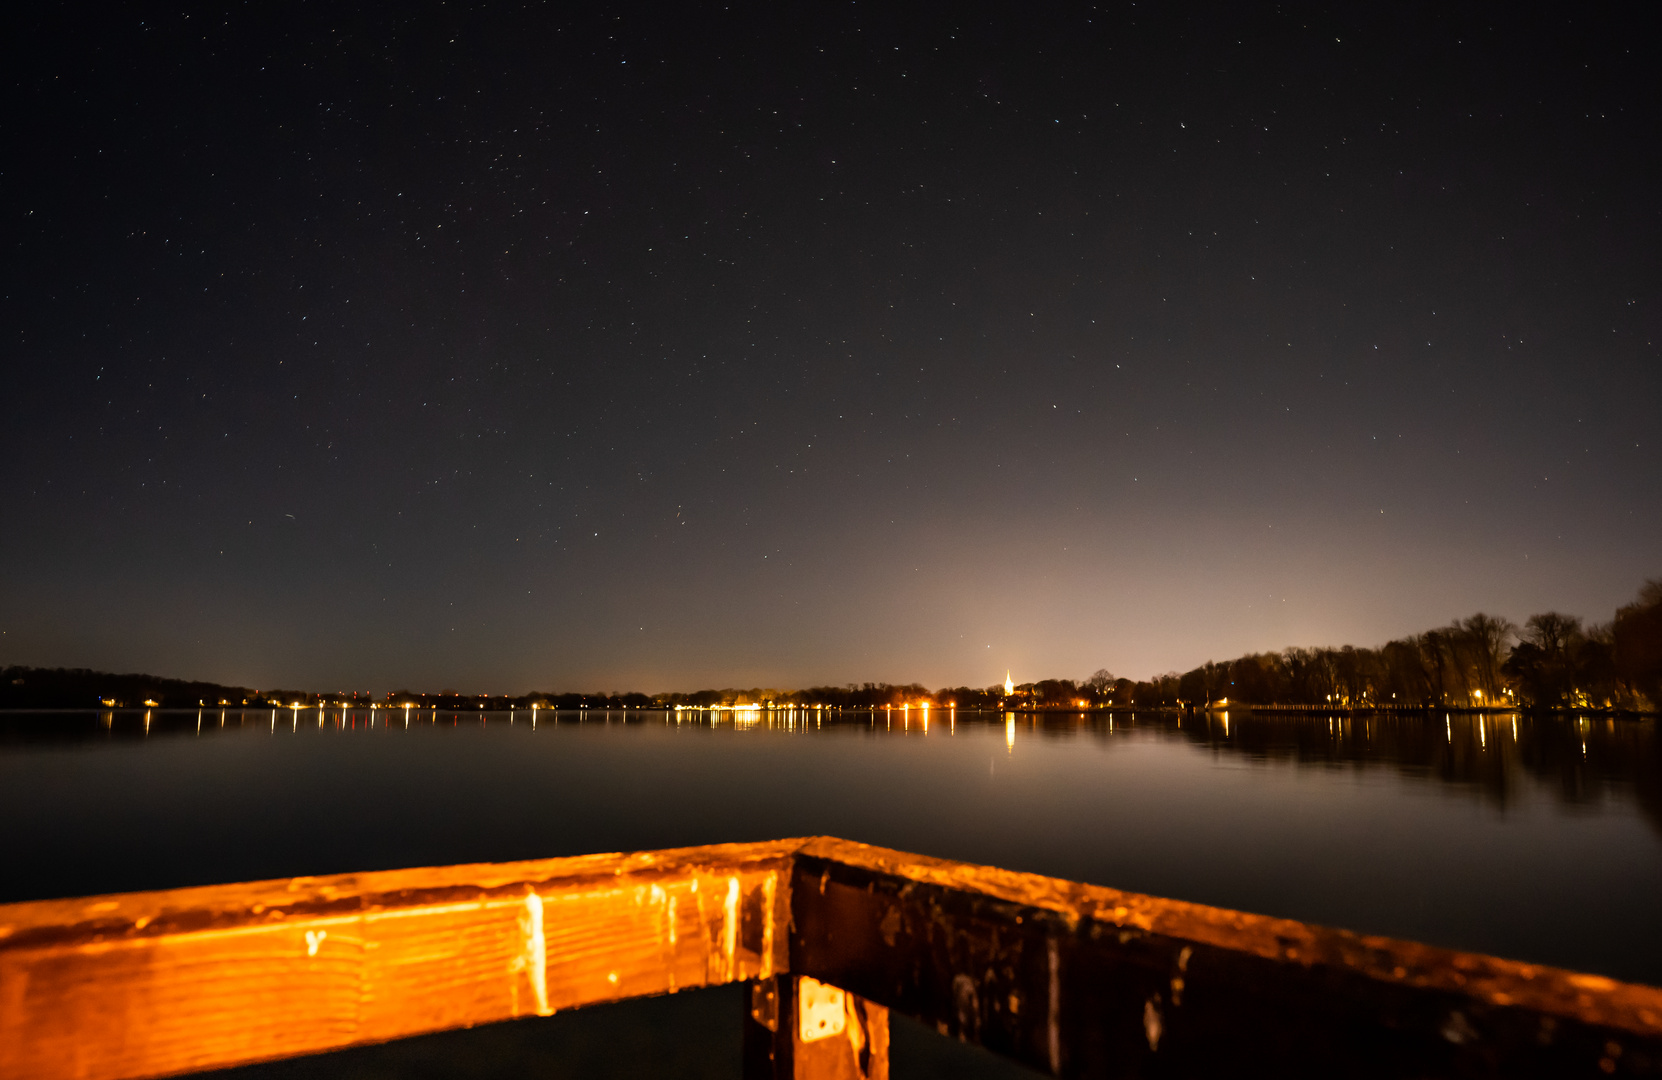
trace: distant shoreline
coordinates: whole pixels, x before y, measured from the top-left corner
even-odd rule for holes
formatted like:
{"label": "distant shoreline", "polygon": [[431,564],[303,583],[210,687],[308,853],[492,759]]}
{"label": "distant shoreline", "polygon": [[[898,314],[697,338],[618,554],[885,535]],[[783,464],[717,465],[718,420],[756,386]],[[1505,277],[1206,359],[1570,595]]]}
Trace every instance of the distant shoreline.
{"label": "distant shoreline", "polygon": [[1518,712],[1596,716],[1657,715],[1662,709],[1662,578],[1645,582],[1634,602],[1617,609],[1610,624],[1585,624],[1580,617],[1550,611],[1531,616],[1523,626],[1481,612],[1443,627],[1387,642],[1378,648],[1286,648],[1133,681],[1101,668],[1085,680],[1047,679],[1017,684],[1009,676],[994,686],[931,687],[877,682],[785,688],[747,687],[708,688],[689,692],[529,692],[521,694],[420,693],[403,687],[381,696],[363,692],[256,688],[85,669],[0,667],[0,709],[123,708],[432,708],[476,711],[530,709],[601,710],[770,708],[861,709],[956,708],[993,711],[1068,712],[1232,709],[1265,713],[1344,715],[1444,712],[1480,714]]}
{"label": "distant shoreline", "polygon": [[555,714],[604,713],[752,713],[815,712],[840,716],[883,713],[946,713],[1046,715],[1119,715],[1152,714],[1192,716],[1220,715],[1285,717],[1294,716],[1355,717],[1377,715],[1427,715],[1439,713],[1466,716],[1508,715],[1644,719],[1662,716],[1659,710],[1554,706],[1386,705],[1356,707],[1294,704],[1160,705],[1095,705],[1087,707],[1046,705],[958,706],[932,704],[927,710],[919,706],[835,706],[808,704],[685,706],[655,704],[552,706],[530,698],[487,704],[412,704],[407,711],[402,705],[367,701],[302,704],[262,702],[191,705],[116,704],[112,705],[0,706],[0,714],[183,713],[231,711],[288,712],[352,712],[485,714],[542,712]]}

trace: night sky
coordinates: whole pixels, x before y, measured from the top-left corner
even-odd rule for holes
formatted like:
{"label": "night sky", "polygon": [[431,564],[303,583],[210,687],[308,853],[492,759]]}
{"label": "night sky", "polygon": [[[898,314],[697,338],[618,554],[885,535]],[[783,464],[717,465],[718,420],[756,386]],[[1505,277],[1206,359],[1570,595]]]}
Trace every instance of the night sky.
{"label": "night sky", "polygon": [[141,671],[258,686],[581,691],[919,680],[933,686],[1112,672],[1133,677],[1287,645],[1374,644],[1484,609],[1516,620],[1552,608],[1603,620],[1662,568],[1662,126],[1654,38],[1644,10],[1410,7],[922,5],[446,5],[359,9],[339,3],[12,13],[5,35],[0,288],[0,662]]}

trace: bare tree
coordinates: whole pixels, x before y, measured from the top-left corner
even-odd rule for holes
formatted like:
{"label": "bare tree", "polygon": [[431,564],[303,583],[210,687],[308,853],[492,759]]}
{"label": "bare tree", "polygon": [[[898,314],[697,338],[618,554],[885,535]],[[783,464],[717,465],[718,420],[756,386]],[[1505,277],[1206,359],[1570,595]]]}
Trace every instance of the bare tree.
{"label": "bare tree", "polygon": [[1457,624],[1469,652],[1476,680],[1487,701],[1494,703],[1501,691],[1501,667],[1505,659],[1508,644],[1517,632],[1517,627],[1507,619],[1478,612]]}
{"label": "bare tree", "polygon": [[1430,673],[1435,703],[1447,705],[1450,695],[1465,695],[1469,693],[1469,688],[1457,660],[1456,647],[1451,630],[1429,630],[1420,639]]}
{"label": "bare tree", "polygon": [[1524,633],[1524,638],[1539,648],[1551,659],[1560,661],[1583,636],[1582,620],[1578,617],[1555,612],[1547,612],[1531,616],[1527,621]]}

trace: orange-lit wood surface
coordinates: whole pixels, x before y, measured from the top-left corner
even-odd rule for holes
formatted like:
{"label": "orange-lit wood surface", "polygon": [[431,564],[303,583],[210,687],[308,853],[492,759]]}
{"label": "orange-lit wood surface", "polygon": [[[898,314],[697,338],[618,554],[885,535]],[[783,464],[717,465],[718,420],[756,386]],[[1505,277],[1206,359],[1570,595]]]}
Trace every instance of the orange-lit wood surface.
{"label": "orange-lit wood surface", "polygon": [[96,1080],[163,1075],[314,1052],[596,1003],[770,975],[784,967],[785,880],[796,841],[305,878],[0,906],[0,1077]]}
{"label": "orange-lit wood surface", "polygon": [[[869,1078],[884,1075],[888,1008],[1056,1075],[1213,1075],[1242,1068],[1288,1075],[1662,1075],[1662,990],[1592,976],[830,839],[817,839],[346,875],[0,906],[0,1080],[126,1080],[291,1056],[625,998],[792,973],[849,990],[859,1025],[810,1053],[770,1032],[770,1055],[747,1054],[748,1075],[844,1075],[846,1063],[807,1067],[835,1048]],[[759,1023],[753,992],[743,1023]]]}

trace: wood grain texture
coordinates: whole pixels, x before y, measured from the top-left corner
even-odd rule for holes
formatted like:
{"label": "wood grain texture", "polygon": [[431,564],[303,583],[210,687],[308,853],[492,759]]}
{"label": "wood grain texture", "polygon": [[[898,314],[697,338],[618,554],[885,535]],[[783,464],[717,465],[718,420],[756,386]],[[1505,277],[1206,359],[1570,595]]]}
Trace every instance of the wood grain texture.
{"label": "wood grain texture", "polygon": [[1056,1075],[1151,1076],[1273,1071],[1289,1075],[1656,1075],[1662,1072],[1662,990],[1593,976],[824,838],[308,878],[0,906],[0,1080],[133,1080],[303,1054],[613,1000],[783,974],[807,975],[860,996],[864,1031],[887,1033],[885,1006]]}
{"label": "wood grain texture", "polygon": [[1555,969],[1042,877],[820,838],[803,845],[794,867],[790,969],[840,986],[1049,1073],[1072,1076],[1211,1075],[1239,1070],[1243,1061],[1282,1075],[1655,1075],[1662,1072],[1662,990]]}
{"label": "wood grain texture", "polygon": [[415,869],[0,906],[0,1079],[116,1080],[173,1074],[331,1049],[631,997],[766,976],[783,969],[788,866],[798,840],[515,863]]}

